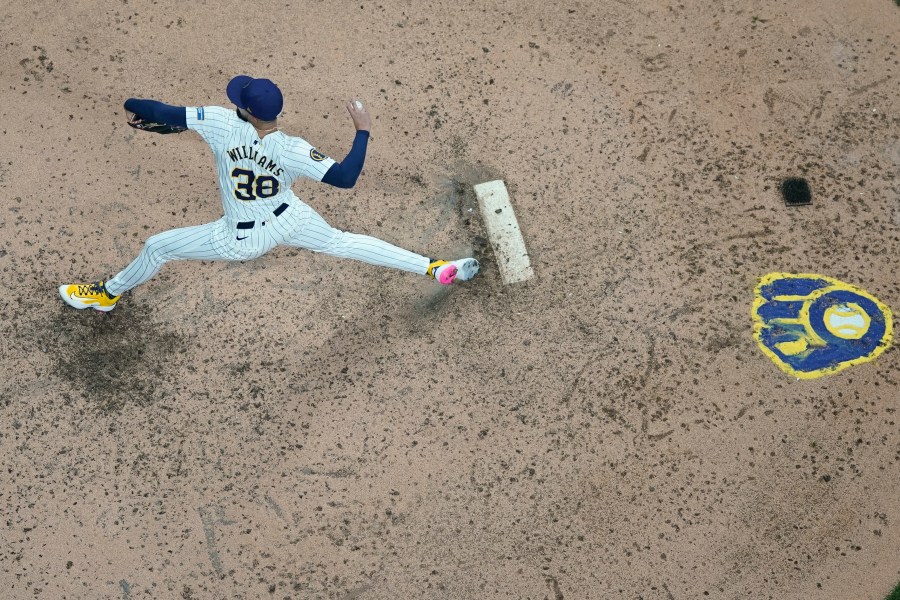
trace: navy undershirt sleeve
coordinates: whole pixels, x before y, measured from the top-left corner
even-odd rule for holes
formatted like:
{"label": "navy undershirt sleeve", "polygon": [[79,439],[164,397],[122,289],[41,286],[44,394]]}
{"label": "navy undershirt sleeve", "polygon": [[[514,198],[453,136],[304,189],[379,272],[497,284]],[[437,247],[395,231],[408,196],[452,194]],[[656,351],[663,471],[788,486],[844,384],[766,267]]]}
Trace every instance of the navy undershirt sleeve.
{"label": "navy undershirt sleeve", "polygon": [[154,100],[129,98],[124,105],[125,109],[140,116],[145,121],[161,123],[168,125],[187,128],[185,107],[168,105]]}
{"label": "navy undershirt sleeve", "polygon": [[358,130],[355,136],[351,149],[343,161],[334,163],[329,169],[323,177],[322,182],[340,188],[352,188],[355,184],[362,170],[364,162],[369,136],[369,132],[364,130]]}

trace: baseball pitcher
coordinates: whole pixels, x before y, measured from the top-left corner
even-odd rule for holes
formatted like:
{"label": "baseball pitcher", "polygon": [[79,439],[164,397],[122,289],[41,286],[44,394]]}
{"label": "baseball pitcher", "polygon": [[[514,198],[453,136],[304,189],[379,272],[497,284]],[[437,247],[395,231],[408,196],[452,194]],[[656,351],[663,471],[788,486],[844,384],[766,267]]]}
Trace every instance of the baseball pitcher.
{"label": "baseball pitcher", "polygon": [[371,125],[370,115],[359,100],[351,100],[346,106],[357,132],[349,152],[341,163],[327,157],[304,139],[281,132],[277,120],[283,108],[283,94],[271,80],[238,75],[227,84],[226,94],[237,110],[217,106],[181,107],[144,99],[129,99],[124,103],[130,127],[157,133],[176,133],[189,129],[197,132],[209,144],[215,158],[225,216],[211,223],[171,230],[151,236],[133,262],[107,281],[63,285],[58,289],[63,300],[73,308],[112,311],[122,294],[151,279],[170,260],[247,260],[257,258],[280,244],[428,276],[445,285],[473,278],[479,270],[479,262],[471,257],[452,261],[434,260],[369,236],[345,232],[330,226],[319,214],[295,195],[290,187],[297,178],[305,177],[341,188],[353,188],[363,167]]}

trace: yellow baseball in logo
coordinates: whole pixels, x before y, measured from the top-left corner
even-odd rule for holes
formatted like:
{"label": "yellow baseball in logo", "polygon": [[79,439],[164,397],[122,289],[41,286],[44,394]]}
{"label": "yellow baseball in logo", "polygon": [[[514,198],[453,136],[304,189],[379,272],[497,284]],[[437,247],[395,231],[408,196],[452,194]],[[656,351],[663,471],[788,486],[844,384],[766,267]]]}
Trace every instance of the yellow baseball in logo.
{"label": "yellow baseball in logo", "polygon": [[869,329],[871,323],[869,315],[856,303],[847,303],[831,306],[824,312],[824,325],[831,334],[842,339],[854,340],[862,338]]}

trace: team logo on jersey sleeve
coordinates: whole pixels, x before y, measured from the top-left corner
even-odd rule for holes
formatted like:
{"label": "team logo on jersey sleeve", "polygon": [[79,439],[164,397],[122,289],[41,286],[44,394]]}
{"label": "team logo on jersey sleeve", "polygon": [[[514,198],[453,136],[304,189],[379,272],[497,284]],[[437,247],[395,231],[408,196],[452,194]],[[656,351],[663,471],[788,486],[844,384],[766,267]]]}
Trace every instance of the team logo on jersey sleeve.
{"label": "team logo on jersey sleeve", "polygon": [[197,121],[201,121],[205,119],[205,112],[204,108],[200,107],[201,108],[197,108]]}
{"label": "team logo on jersey sleeve", "polygon": [[826,276],[811,274],[770,273],[762,278],[756,288],[752,312],[754,335],[762,351],[774,361],[784,372],[802,379],[811,379],[838,372],[852,365],[872,360],[881,354],[890,345],[892,334],[892,317],[890,309],[873,296],[854,286]]}
{"label": "team logo on jersey sleeve", "polygon": [[328,157],[321,153],[313,147],[310,151],[310,156],[314,161],[319,162],[324,160]]}

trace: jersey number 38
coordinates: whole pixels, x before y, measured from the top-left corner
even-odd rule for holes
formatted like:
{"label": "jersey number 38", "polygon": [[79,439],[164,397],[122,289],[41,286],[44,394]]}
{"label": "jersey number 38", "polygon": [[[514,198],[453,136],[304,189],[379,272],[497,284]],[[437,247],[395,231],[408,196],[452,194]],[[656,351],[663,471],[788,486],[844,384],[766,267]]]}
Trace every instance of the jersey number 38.
{"label": "jersey number 38", "polygon": [[238,168],[233,168],[231,175],[235,182],[234,194],[237,199],[243,201],[251,201],[261,198],[268,198],[277,195],[280,190],[280,186],[279,182],[275,177],[265,175],[257,176],[251,171]]}

